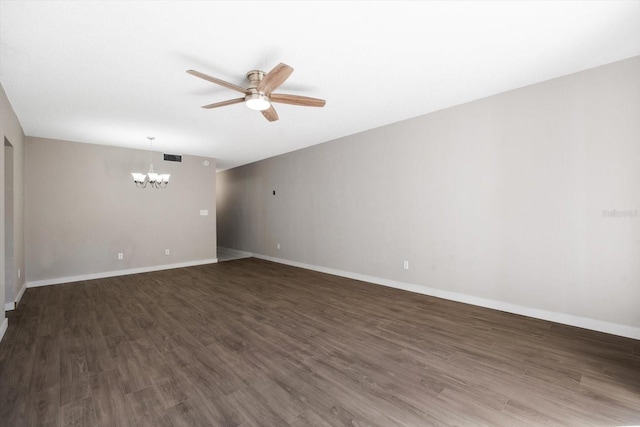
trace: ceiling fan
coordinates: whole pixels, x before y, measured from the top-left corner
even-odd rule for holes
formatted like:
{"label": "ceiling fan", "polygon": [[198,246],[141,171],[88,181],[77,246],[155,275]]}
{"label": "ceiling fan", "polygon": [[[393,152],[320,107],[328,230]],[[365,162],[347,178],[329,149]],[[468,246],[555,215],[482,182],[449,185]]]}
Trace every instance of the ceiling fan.
{"label": "ceiling fan", "polygon": [[246,89],[242,87],[202,73],[194,70],[188,70],[187,73],[230,89],[243,93],[243,97],[223,101],[202,106],[202,108],[210,109],[243,102],[251,109],[260,111],[268,121],[277,121],[279,116],[271,103],[280,103],[300,106],[323,107],[325,104],[325,100],[297,95],[273,93],[273,91],[283,84],[293,71],[293,68],[283,63],[280,63],[267,73],[259,70],[255,70],[247,72],[247,78],[249,81],[249,85]]}

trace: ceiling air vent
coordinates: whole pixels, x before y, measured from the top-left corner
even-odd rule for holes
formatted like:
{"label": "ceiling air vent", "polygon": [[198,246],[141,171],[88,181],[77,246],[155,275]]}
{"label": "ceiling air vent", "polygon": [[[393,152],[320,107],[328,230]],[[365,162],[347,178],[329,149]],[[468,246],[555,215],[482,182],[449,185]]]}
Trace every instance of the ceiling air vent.
{"label": "ceiling air vent", "polygon": [[182,156],[180,155],[170,154],[166,154],[165,152],[164,156],[164,160],[166,161],[181,162],[182,160]]}

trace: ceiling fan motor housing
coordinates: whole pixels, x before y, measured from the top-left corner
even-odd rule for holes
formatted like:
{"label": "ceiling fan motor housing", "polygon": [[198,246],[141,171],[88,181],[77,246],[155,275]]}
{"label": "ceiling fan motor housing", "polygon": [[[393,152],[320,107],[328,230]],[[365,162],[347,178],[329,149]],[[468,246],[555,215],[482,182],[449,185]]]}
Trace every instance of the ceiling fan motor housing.
{"label": "ceiling fan motor housing", "polygon": [[258,70],[253,70],[248,72],[246,76],[250,83],[249,88],[249,89],[257,87],[260,81],[262,81],[266,73],[262,71]]}
{"label": "ceiling fan motor housing", "polygon": [[254,110],[263,111],[267,109],[271,106],[271,101],[268,95],[257,90],[257,86],[263,79],[266,74],[265,72],[258,70],[252,70],[247,73],[247,78],[250,83],[247,89],[250,93],[245,96],[245,103],[247,107]]}

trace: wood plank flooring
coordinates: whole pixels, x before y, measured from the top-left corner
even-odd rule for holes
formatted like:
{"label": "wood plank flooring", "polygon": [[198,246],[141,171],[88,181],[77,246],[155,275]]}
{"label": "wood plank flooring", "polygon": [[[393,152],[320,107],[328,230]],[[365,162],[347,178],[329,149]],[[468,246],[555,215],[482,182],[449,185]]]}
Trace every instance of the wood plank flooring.
{"label": "wood plank flooring", "polygon": [[4,426],[378,426],[507,426],[530,425],[599,426],[640,424],[640,341],[574,328],[249,258],[211,265],[29,289],[17,310],[9,313],[9,328],[0,346],[0,423]]}

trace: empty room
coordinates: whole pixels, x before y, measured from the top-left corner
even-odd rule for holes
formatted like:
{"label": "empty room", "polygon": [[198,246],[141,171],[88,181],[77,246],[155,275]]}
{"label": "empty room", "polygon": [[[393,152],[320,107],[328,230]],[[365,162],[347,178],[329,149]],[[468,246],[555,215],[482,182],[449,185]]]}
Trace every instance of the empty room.
{"label": "empty room", "polygon": [[3,139],[0,192],[0,426],[321,426],[640,426],[640,1],[0,1],[0,134]]}

